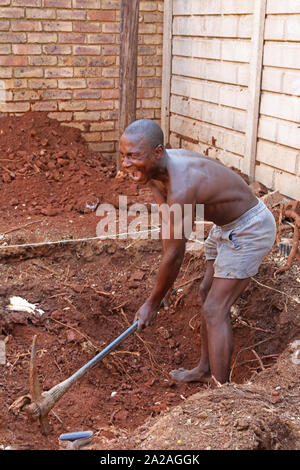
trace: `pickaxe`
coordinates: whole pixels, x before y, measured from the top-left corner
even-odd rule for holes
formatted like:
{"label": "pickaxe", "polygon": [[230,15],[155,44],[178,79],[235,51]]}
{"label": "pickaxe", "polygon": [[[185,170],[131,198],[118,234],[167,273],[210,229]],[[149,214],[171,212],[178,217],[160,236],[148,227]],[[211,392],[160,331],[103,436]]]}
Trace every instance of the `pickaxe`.
{"label": "pickaxe", "polygon": [[48,414],[54,406],[73,384],[81,378],[85,373],[96,365],[107,355],[113,350],[132,333],[138,328],[138,320],[111,343],[92,359],[78,370],[71,376],[53,387],[48,391],[42,393],[38,377],[36,355],[36,342],[37,336],[35,335],[33,339],[30,364],[30,394],[19,398],[9,407],[14,410],[24,408],[28,415],[39,419],[42,431],[46,435],[50,433],[50,428],[48,420]]}

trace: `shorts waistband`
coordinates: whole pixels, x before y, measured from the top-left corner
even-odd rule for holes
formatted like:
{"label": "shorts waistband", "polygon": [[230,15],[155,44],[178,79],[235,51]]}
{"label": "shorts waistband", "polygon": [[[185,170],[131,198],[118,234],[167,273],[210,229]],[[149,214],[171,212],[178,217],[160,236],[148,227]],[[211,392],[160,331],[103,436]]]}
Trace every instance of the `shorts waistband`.
{"label": "shorts waistband", "polygon": [[239,217],[233,221],[225,225],[220,226],[220,227],[222,231],[227,231],[237,227],[236,226],[242,223],[246,223],[262,211],[267,208],[263,202],[259,199],[257,197],[258,203]]}

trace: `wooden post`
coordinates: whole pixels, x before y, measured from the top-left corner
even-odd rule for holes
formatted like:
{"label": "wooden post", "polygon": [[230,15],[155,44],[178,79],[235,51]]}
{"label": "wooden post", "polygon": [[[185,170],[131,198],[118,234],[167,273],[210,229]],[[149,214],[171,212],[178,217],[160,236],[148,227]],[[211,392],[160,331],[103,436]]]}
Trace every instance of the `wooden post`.
{"label": "wooden post", "polygon": [[[139,0],[121,0],[120,42],[120,61],[119,84],[119,138],[127,126],[136,119],[136,99],[137,77],[137,54],[138,32],[139,4]],[[117,172],[121,167],[120,156],[118,152],[117,163]]]}
{"label": "wooden post", "polygon": [[253,22],[252,45],[252,56],[249,67],[249,83],[248,90],[249,94],[248,109],[247,108],[248,115],[246,129],[246,145],[243,166],[243,172],[249,176],[250,181],[254,181],[255,175],[256,152],[257,146],[257,136],[259,115],[261,88],[262,64],[264,41],[264,32],[266,8],[266,0],[256,0],[254,3]]}
{"label": "wooden post", "polygon": [[173,0],[164,0],[164,19],[163,42],[163,57],[162,80],[162,89],[161,112],[161,127],[164,133],[165,143],[169,142],[170,126],[170,106],[171,84],[172,62],[172,35],[173,13]]}

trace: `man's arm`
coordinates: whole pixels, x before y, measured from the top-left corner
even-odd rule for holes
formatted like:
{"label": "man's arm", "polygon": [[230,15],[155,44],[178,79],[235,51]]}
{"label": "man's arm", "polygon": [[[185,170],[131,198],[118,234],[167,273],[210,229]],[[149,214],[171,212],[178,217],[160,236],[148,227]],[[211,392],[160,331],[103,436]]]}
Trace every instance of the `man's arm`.
{"label": "man's arm", "polygon": [[[185,233],[185,227],[191,226],[191,221],[185,220],[192,216],[193,212],[184,214],[184,204],[177,204],[177,208],[181,208],[181,215],[177,212],[173,217],[169,217],[169,222],[163,221],[163,227],[167,230],[162,230],[163,244],[163,257],[159,268],[155,285],[149,297],[136,314],[136,318],[139,322],[138,330],[140,330],[149,324],[156,315],[161,302],[176,279],[178,274],[184,257],[187,234]],[[181,237],[179,238],[180,233]]]}

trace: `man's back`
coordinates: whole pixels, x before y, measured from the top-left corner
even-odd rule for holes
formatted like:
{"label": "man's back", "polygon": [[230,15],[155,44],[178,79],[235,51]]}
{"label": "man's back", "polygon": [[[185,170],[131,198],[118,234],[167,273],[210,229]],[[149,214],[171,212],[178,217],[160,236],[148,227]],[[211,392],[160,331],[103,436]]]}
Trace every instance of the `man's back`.
{"label": "man's back", "polygon": [[167,202],[171,203],[178,202],[183,204],[194,203],[205,205],[205,219],[212,221],[217,225],[224,225],[236,219],[245,212],[257,204],[257,199],[253,194],[251,190],[244,180],[235,172],[218,161],[205,156],[184,150],[174,149],[167,149],[167,165],[169,177]]}

